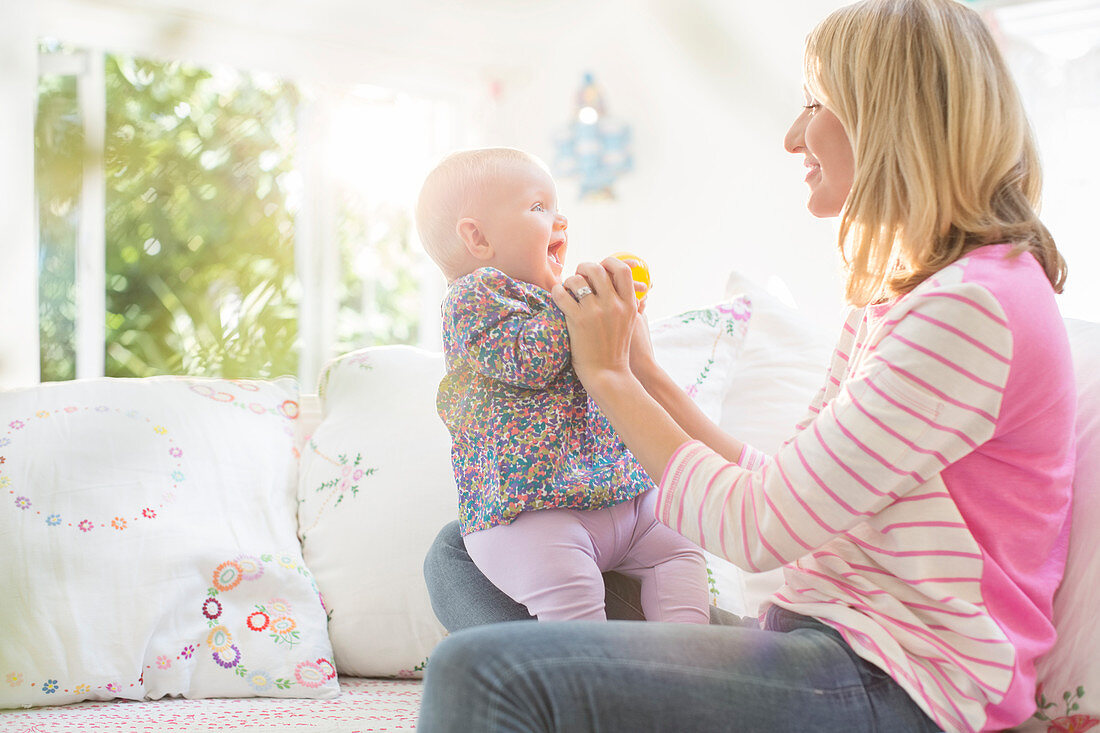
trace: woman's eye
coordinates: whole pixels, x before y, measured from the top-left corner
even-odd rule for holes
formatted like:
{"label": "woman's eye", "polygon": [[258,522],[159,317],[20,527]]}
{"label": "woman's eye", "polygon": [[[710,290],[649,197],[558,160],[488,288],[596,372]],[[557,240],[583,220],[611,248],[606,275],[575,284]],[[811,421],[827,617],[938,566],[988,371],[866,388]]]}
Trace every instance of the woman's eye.
{"label": "woman's eye", "polygon": [[803,108],[812,114],[818,110],[822,105],[819,103],[813,102],[803,106]]}
{"label": "woman's eye", "polygon": [[535,203],[531,210],[541,212],[545,210],[542,203]]}

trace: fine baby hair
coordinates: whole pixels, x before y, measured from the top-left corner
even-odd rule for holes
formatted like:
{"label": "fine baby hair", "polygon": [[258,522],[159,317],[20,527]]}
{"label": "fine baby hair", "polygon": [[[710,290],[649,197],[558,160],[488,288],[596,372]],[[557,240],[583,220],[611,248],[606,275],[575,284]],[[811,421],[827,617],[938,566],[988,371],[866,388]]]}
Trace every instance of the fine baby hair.
{"label": "fine baby hair", "polygon": [[464,267],[467,261],[465,248],[456,231],[456,225],[475,195],[486,180],[499,174],[509,166],[519,165],[533,165],[547,171],[547,166],[536,157],[518,149],[503,147],[492,147],[457,151],[445,156],[428,175],[420,191],[415,212],[416,225],[424,249],[439,267],[449,282],[464,274]]}

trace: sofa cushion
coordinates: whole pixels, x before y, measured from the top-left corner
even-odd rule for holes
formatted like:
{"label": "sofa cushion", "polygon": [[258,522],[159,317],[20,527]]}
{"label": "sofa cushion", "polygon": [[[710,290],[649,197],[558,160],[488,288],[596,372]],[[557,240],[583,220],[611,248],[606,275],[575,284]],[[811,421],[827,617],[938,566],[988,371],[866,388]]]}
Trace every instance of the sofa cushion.
{"label": "sofa cushion", "polygon": [[654,321],[651,326],[651,339],[658,362],[685,391],[711,420],[718,422],[721,417],[724,397],[744,346],[753,313],[752,300],[746,295],[737,295],[729,299],[705,308],[696,309]]}
{"label": "sofa cushion", "polygon": [[233,696],[330,697],[338,691],[323,611],[313,579],[305,567],[296,538],[293,423],[298,411],[294,381],[255,382],[172,378],[100,379],[52,384],[0,393],[0,557],[0,586],[5,590],[0,609],[0,707],[61,704],[87,699]]}
{"label": "sofa cushion", "polygon": [[315,576],[329,612],[329,629],[341,675],[419,677],[429,652],[446,633],[431,609],[422,570],[424,555],[441,526],[457,517],[457,494],[450,462],[450,437],[435,409],[436,390],[444,372],[443,355],[405,346],[388,346],[354,351],[326,365],[319,386],[323,414],[319,425],[303,446],[299,487],[299,530],[305,559]]}
{"label": "sofa cushion", "polygon": [[202,700],[164,699],[135,705],[127,701],[78,703],[73,705],[6,712],[0,720],[0,731],[7,733],[219,733],[227,730],[242,733],[355,733],[412,732],[416,727],[423,685],[415,680],[373,680],[341,677],[339,698],[333,700],[207,699]]}
{"label": "sofa cushion", "polygon": [[[798,311],[782,302],[754,281],[735,271],[730,274],[726,287],[726,298],[747,297],[753,302],[753,315],[744,346],[733,369],[724,394],[719,424],[728,434],[772,455],[785,440],[793,435],[795,424],[806,415],[811,400],[823,384],[835,334],[821,333]],[[761,605],[782,583],[782,569],[751,574],[728,563],[724,565],[713,563],[715,570],[713,579],[719,606],[743,616],[757,616]]]}
{"label": "sofa cushion", "polygon": [[1054,600],[1054,619],[1058,637],[1053,649],[1036,663],[1040,687],[1037,697],[1039,712],[1021,729],[1029,731],[1082,731],[1100,725],[1100,629],[1096,622],[1096,612],[1100,605],[1100,541],[1095,530],[1100,526],[1100,368],[1100,324],[1068,319],[1066,323],[1074,363],[1078,394],[1076,429],[1077,449],[1070,537],[1065,575]]}

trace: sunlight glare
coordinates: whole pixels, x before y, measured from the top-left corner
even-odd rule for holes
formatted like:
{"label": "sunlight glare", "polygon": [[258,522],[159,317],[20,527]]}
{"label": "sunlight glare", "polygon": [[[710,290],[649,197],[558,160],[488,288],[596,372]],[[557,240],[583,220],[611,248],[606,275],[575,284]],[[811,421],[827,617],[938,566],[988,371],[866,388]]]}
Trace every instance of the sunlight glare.
{"label": "sunlight glare", "polygon": [[342,184],[374,203],[383,201],[410,205],[414,202],[424,173],[434,152],[426,142],[432,139],[431,125],[432,117],[431,103],[402,94],[386,93],[376,88],[361,88],[345,97],[335,109],[331,118],[328,157],[332,172]]}

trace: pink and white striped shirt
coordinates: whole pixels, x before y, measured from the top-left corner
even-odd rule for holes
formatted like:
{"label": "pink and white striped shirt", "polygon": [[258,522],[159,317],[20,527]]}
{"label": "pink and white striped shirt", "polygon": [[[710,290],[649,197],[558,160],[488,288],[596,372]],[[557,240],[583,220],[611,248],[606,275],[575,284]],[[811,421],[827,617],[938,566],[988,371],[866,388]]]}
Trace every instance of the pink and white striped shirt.
{"label": "pink and white striped shirt", "polygon": [[997,730],[1023,721],[1034,712],[1035,659],[1053,645],[1052,598],[1064,570],[1074,453],[1075,388],[1066,333],[1048,281],[1033,255],[1012,256],[1010,244],[978,248],[892,303],[853,310],[846,322],[825,383],[793,437],[771,458],[747,446],[739,462],[732,464],[697,440],[683,444],[669,461],[659,486],[658,519],[713,552],[752,572],[784,566],[784,583],[771,602],[834,626],[858,654],[888,672],[940,726],[949,731]]}

